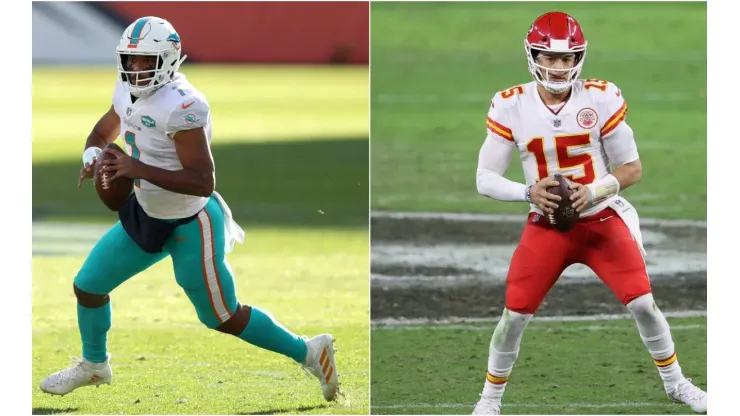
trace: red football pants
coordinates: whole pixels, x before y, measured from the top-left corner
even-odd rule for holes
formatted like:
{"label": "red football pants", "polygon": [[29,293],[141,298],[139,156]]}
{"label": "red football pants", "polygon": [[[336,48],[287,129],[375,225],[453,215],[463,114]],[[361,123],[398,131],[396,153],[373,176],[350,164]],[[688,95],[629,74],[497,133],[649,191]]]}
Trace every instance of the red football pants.
{"label": "red football pants", "polygon": [[519,244],[513,255],[506,281],[506,308],[519,313],[534,314],[549,291],[566,268],[575,263],[581,263],[589,266],[611,290],[624,305],[638,297],[651,292],[651,288],[644,259],[626,224],[610,207],[599,213],[581,220],[568,232],[561,232],[552,227],[547,219],[531,212]]}

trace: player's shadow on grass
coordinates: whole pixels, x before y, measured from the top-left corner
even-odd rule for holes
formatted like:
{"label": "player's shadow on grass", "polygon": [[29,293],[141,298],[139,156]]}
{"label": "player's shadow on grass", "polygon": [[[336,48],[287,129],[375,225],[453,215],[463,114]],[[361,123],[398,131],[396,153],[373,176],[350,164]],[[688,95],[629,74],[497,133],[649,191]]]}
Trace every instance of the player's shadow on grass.
{"label": "player's shadow on grass", "polygon": [[78,410],[78,408],[32,408],[32,415],[44,415],[65,414],[74,412]]}
{"label": "player's shadow on grass", "polygon": [[[238,222],[246,227],[277,226],[334,227],[353,226],[367,227],[368,217],[369,146],[367,137],[331,140],[307,140],[291,142],[231,143],[213,145],[213,151],[217,174],[216,189],[226,200]],[[33,163],[32,213],[34,221],[51,217],[57,220],[107,221],[114,222],[117,218],[116,214],[108,210],[98,198],[90,181],[86,181],[84,189],[77,189],[77,178],[82,164],[79,159]]]}
{"label": "player's shadow on grass", "polygon": [[260,415],[283,414],[296,414],[302,412],[307,412],[312,410],[325,408],[327,407],[326,403],[321,405],[309,406],[304,406],[296,408],[273,409],[248,413],[237,413],[237,415]]}

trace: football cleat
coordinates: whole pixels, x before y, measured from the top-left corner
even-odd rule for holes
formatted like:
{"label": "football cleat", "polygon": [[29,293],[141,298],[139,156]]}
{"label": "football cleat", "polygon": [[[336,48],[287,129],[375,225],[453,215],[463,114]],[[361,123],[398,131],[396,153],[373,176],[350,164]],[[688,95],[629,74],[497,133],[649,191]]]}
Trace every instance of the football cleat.
{"label": "football cleat", "polygon": [[93,363],[83,358],[72,357],[71,359],[75,364],[57,372],[49,376],[41,382],[40,386],[41,390],[49,394],[62,395],[68,394],[79,387],[90,386],[94,386],[98,387],[102,384],[110,384],[112,376],[112,369],[110,365],[110,357],[109,355],[104,363]]}
{"label": "football cleat", "polygon": [[335,340],[330,334],[322,334],[306,340],[307,350],[306,358],[302,366],[305,373],[309,372],[319,379],[321,385],[324,398],[328,401],[332,401],[336,399],[337,394],[341,394],[339,387],[338,375],[334,355],[336,351],[333,346]]}
{"label": "football cleat", "polygon": [[500,415],[501,402],[490,398],[487,398],[482,395],[481,394],[481,398],[476,405],[473,410],[473,415]]}
{"label": "football cleat", "polygon": [[684,379],[683,381],[676,385],[671,389],[665,391],[669,399],[675,402],[689,405],[694,412],[701,413],[707,413],[707,393],[702,390],[693,384],[691,379]]}

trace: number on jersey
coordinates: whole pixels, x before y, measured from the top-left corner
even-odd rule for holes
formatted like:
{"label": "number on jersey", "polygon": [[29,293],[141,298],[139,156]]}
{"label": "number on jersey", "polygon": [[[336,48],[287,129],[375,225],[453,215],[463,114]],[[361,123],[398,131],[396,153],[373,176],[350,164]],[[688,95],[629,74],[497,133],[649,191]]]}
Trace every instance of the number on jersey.
{"label": "number on jersey", "polygon": [[[124,135],[125,142],[132,148],[132,155],[131,155],[134,159],[139,160],[140,158],[140,152],[135,142],[135,133],[130,131],[126,131]],[[138,178],[134,180],[134,185],[140,188],[140,181]]]}
{"label": "number on jersey", "polygon": [[608,86],[608,82],[596,79],[588,79],[584,81],[584,88],[588,90],[589,89],[598,89],[603,92],[605,92]]}
{"label": "number on jersey", "polygon": [[[572,175],[565,175],[569,180],[586,185],[591,184],[595,179],[595,172],[592,158],[589,154],[570,155],[569,148],[578,146],[582,146],[590,144],[590,133],[580,133],[582,134],[555,136],[555,142],[558,166],[558,170],[582,167],[584,175],[576,178]],[[530,140],[526,146],[527,150],[534,154],[537,163],[539,180],[551,176],[549,171],[547,158],[544,147],[544,137],[537,137]]]}
{"label": "number on jersey", "polygon": [[523,85],[519,85],[503,91],[502,90],[501,95],[502,99],[507,99],[512,97],[515,95],[520,95],[524,94]]}

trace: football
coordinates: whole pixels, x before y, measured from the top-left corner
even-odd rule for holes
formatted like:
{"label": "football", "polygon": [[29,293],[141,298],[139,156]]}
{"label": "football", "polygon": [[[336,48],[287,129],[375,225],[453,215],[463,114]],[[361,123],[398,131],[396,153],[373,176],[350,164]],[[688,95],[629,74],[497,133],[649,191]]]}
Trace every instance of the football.
{"label": "football", "polygon": [[[94,180],[97,193],[102,202],[112,211],[119,211],[126,202],[133,188],[133,180],[129,178],[120,178],[113,182],[109,182],[108,178],[113,175],[113,172],[104,172],[101,170],[102,166],[102,160],[117,158],[114,154],[104,151],[101,155],[101,160],[96,162],[94,170]],[[124,153],[126,152],[113,142],[105,147],[105,149],[114,148]]]}
{"label": "football", "polygon": [[579,218],[579,214],[572,206],[572,202],[569,198],[575,192],[569,187],[569,182],[566,178],[559,174],[555,174],[553,179],[560,184],[557,186],[547,188],[547,192],[560,196],[559,206],[552,215],[549,216],[550,221],[557,230],[564,232],[568,231],[574,227]]}

